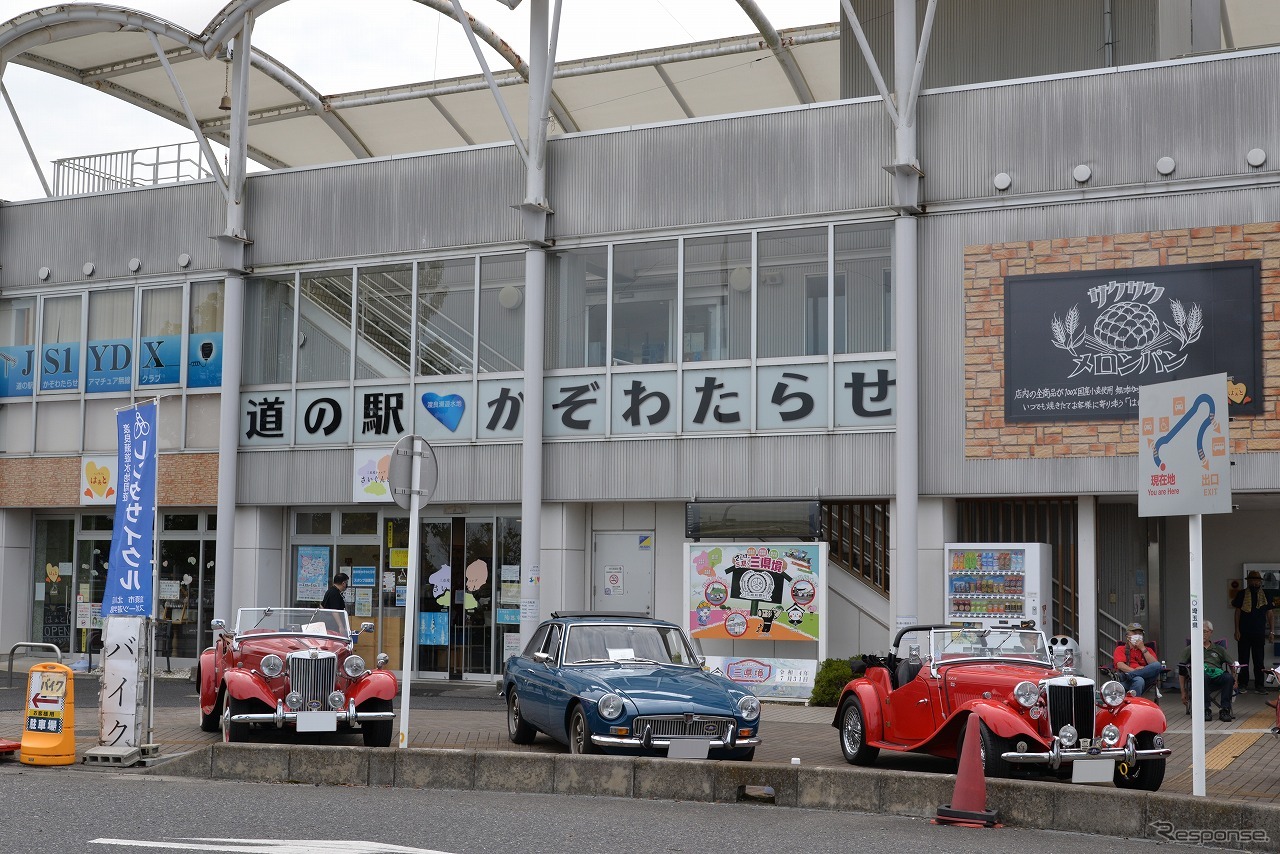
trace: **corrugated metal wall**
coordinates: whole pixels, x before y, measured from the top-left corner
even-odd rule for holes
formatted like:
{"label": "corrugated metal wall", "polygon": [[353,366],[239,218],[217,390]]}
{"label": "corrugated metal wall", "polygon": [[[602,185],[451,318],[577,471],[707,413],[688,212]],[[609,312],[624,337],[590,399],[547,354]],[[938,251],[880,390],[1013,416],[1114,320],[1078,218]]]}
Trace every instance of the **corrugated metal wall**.
{"label": "corrugated metal wall", "polygon": [[[933,88],[1060,73],[1105,67],[1105,0],[1077,0],[1029,3],[1025,0],[943,0],[937,4],[923,86]],[[1146,63],[1157,59],[1157,0],[1113,0],[1113,65]],[[892,26],[894,0],[853,0],[852,4],[887,85],[893,90]],[[841,96],[847,98],[879,95],[846,18],[841,11]],[[925,3],[917,2],[917,29],[923,28]]]}
{"label": "corrugated metal wall", "polygon": [[[682,500],[730,497],[755,498],[883,497],[892,493],[892,433],[708,438],[650,441],[550,443],[544,449],[544,496],[547,501],[581,501]],[[238,502],[244,504],[351,503],[353,454],[349,449],[297,450],[291,451],[241,451],[238,462]],[[520,502],[521,448],[519,444],[434,446],[440,476],[433,503]]]}
{"label": "corrugated metal wall", "polygon": [[[44,200],[0,206],[0,288],[47,286],[83,280],[83,264],[94,262],[96,279],[134,277],[126,265],[134,256],[142,261],[141,276],[171,273],[182,275],[189,271],[215,269],[219,264],[217,244],[208,238],[225,230],[225,204],[215,182],[186,183],[117,193]],[[187,271],[179,267],[179,254],[192,255]],[[50,269],[49,279],[41,283],[36,273],[42,266]]]}

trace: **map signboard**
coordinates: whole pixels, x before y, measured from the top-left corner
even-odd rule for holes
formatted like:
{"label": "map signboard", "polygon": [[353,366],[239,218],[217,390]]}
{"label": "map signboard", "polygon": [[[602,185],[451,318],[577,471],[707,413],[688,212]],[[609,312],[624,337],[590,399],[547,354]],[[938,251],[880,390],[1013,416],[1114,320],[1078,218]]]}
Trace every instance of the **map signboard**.
{"label": "map signboard", "polygon": [[1225,373],[1140,387],[1139,396],[1139,477],[1138,492],[1140,517],[1205,514],[1231,512],[1229,433],[1227,411],[1228,378]]}

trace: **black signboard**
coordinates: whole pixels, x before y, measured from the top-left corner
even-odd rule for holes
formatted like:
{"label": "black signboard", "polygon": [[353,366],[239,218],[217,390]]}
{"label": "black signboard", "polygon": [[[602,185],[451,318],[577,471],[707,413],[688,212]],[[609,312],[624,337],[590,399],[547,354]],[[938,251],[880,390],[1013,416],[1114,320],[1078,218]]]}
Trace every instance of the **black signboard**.
{"label": "black signboard", "polygon": [[1005,416],[1007,421],[1079,421],[1128,418],[1137,416],[1139,386],[1226,372],[1230,415],[1263,412],[1260,313],[1260,261],[1231,262],[1017,276],[1005,278]]}
{"label": "black signboard", "polygon": [[65,652],[70,650],[70,645],[72,637],[71,624],[71,609],[68,605],[44,604],[43,611],[42,642],[54,644]]}

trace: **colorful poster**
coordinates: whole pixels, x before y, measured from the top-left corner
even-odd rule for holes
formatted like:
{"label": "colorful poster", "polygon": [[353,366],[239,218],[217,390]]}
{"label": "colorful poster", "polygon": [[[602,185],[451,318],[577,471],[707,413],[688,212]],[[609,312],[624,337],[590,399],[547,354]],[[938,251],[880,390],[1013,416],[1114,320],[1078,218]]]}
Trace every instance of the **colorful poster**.
{"label": "colorful poster", "polygon": [[355,597],[354,607],[356,617],[367,617],[372,615],[373,589],[366,587],[354,589]]}
{"label": "colorful poster", "polygon": [[376,584],[376,578],[377,572],[376,567],[370,566],[353,566],[348,569],[351,585],[355,587],[366,587],[373,588]]}
{"label": "colorful poster", "polygon": [[355,447],[353,457],[353,500],[358,503],[388,503],[393,500],[388,483],[391,448],[367,448]]}
{"label": "colorful poster", "polygon": [[152,568],[154,559],[154,536],[156,505],[156,447],[158,407],[155,401],[117,412],[119,494],[109,557],[107,578],[103,601],[103,615],[153,616]]}
{"label": "colorful poster", "polygon": [[297,583],[297,599],[304,602],[319,601],[323,599],[330,582],[330,551],[328,546],[298,546],[297,551],[296,579]]}
{"label": "colorful poster", "polygon": [[112,505],[116,504],[117,484],[117,458],[113,456],[86,456],[81,458],[81,479],[79,500],[81,505]]}
{"label": "colorful poster", "polygon": [[688,543],[685,547],[686,585],[688,594],[690,635],[698,639],[727,640],[820,641],[821,615],[825,608],[825,545],[814,543],[728,544]]}
{"label": "colorful poster", "polygon": [[443,646],[448,644],[448,612],[424,612],[419,614],[419,622],[418,641],[419,645]]}
{"label": "colorful poster", "polygon": [[751,691],[759,698],[807,700],[812,693],[818,660],[796,659],[708,656],[706,666],[712,672],[723,676]]}

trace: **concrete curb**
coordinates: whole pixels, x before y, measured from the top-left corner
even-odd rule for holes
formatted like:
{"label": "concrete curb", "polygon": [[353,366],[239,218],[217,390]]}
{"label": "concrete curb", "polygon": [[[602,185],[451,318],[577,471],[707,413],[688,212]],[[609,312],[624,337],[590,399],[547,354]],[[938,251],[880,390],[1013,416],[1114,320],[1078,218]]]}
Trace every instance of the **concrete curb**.
{"label": "concrete curb", "polygon": [[[716,803],[759,802],[759,791],[771,791],[775,805],[932,818],[940,806],[952,802],[956,776],[858,767],[834,768],[759,762],[742,763],[479,750],[413,749],[218,743],[170,758],[140,772],[151,775],[400,788],[495,791],[587,795]],[[1005,825],[1154,840],[1187,842],[1255,851],[1280,851],[1280,806],[1041,781],[987,780],[987,803]]]}

